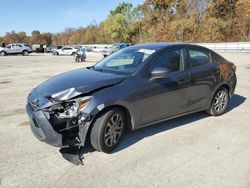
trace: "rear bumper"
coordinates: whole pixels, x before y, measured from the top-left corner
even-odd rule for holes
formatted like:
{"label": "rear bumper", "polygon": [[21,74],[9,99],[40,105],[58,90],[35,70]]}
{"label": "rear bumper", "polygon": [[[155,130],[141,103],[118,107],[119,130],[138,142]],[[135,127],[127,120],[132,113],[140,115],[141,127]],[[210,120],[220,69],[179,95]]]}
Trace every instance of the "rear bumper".
{"label": "rear bumper", "polygon": [[46,143],[56,147],[58,147],[62,146],[62,135],[56,132],[42,110],[34,111],[32,109],[28,103],[26,106],[26,110],[28,114],[30,121],[30,126],[33,133],[37,138],[39,140]]}

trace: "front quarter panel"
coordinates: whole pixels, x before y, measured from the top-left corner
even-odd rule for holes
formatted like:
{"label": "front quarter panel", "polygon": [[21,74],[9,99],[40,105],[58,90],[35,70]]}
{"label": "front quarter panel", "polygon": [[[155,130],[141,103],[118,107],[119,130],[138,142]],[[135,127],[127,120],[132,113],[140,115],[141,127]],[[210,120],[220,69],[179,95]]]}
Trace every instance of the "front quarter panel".
{"label": "front quarter panel", "polygon": [[135,129],[135,125],[139,124],[140,118],[140,114],[139,109],[135,104],[133,101],[136,100],[135,95],[134,97],[134,92],[136,89],[136,84],[133,84],[132,80],[135,78],[130,77],[132,78],[126,78],[122,83],[118,84],[112,86],[98,91],[92,94],[93,98],[89,104],[84,108],[84,113],[88,114],[88,117],[92,117],[96,116],[99,112],[111,106],[121,106],[127,109],[129,112],[131,119],[131,123],[132,129]]}

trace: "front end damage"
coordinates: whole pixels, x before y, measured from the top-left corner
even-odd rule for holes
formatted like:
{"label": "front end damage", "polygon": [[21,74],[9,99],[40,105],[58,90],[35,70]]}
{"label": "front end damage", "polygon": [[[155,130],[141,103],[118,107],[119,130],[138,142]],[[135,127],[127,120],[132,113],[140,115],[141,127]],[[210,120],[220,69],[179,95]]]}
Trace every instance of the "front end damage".
{"label": "front end damage", "polygon": [[26,106],[26,109],[29,116],[31,129],[35,136],[41,141],[45,142],[49,144],[57,147],[68,146],[84,146],[84,144],[88,129],[93,119],[93,115],[85,112],[85,108],[91,101],[93,97],[91,96],[83,96],[73,88],[57,93],[50,96],[42,97],[37,94],[35,90],[31,92],[28,98],[28,102]]}

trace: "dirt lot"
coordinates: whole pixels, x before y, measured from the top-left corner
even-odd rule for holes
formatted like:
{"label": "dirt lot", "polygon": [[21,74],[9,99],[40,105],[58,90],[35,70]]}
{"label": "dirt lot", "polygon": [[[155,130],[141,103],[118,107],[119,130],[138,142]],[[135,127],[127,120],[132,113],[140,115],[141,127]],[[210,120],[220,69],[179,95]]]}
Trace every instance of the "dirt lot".
{"label": "dirt lot", "polygon": [[92,64],[102,57],[99,55],[88,54],[87,63],[73,63],[73,57],[57,57],[49,55],[12,56],[0,57],[0,164],[0,187],[111,187],[228,187],[250,187],[250,101],[250,54],[241,53],[221,54],[237,64],[238,83],[236,93],[232,99],[228,112],[221,117],[210,117],[203,113],[197,113],[129,133],[125,136],[120,145],[113,154],[106,154],[94,151],[89,146],[82,150],[84,166],[77,166],[64,159],[59,152],[59,149],[40,142],[32,135],[24,108],[27,96],[31,89],[47,79],[60,73]]}

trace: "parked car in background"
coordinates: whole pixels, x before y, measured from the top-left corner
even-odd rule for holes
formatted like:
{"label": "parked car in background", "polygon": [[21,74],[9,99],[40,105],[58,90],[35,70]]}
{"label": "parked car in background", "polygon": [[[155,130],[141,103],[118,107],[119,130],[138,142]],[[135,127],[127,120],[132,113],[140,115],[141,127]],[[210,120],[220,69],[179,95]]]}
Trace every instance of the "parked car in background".
{"label": "parked car in background", "polygon": [[[151,44],[143,44],[125,48],[118,51],[103,59],[94,66],[89,67],[67,72],[50,79],[32,90],[28,97],[28,102],[26,108],[28,114],[30,118],[30,123],[32,131],[38,139],[54,146],[84,146],[85,140],[89,140],[94,148],[99,151],[110,152],[116,147],[122,137],[124,130],[134,130],[170,119],[200,111],[207,111],[208,114],[215,116],[222,115],[226,110],[236,87],[236,69],[235,65],[209,49],[197,45],[162,43],[155,43]],[[87,135],[90,135],[90,139],[86,139]]]}
{"label": "parked car in background", "polygon": [[118,43],[116,44],[115,44],[109,48],[102,49],[102,51],[101,52],[104,57],[105,57],[115,52],[116,51],[117,51],[130,45],[126,44],[127,43]]}
{"label": "parked car in background", "polygon": [[51,53],[56,50],[61,49],[63,46],[58,45],[60,46],[55,45],[53,46],[49,46],[45,48],[45,52],[47,53]]}
{"label": "parked car in background", "polygon": [[103,48],[99,47],[94,46],[91,50],[91,52],[94,52],[99,53],[103,50],[101,49]]}
{"label": "parked car in background", "polygon": [[53,50],[52,54],[55,55],[75,55],[76,53],[79,49],[72,47],[66,47],[68,46],[64,47],[60,49]]}
{"label": "parked car in background", "polygon": [[38,45],[33,46],[33,52],[40,53],[44,53],[44,49],[45,50],[43,46],[45,45],[40,44]]}
{"label": "parked car in background", "polygon": [[88,46],[86,46],[86,50],[87,52],[91,52],[92,50],[92,48]]}
{"label": "parked car in background", "polygon": [[0,55],[3,56],[8,55],[21,54],[25,56],[30,54],[28,53],[32,53],[32,47],[29,45],[25,43],[13,43],[15,44],[10,44],[5,47],[0,47]]}

